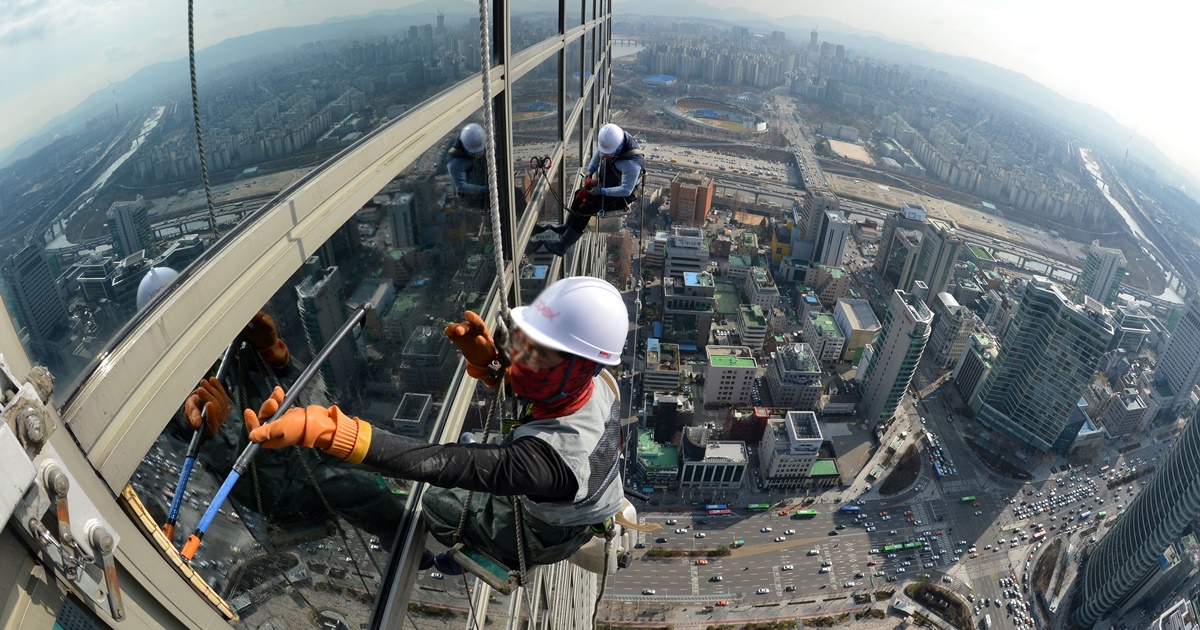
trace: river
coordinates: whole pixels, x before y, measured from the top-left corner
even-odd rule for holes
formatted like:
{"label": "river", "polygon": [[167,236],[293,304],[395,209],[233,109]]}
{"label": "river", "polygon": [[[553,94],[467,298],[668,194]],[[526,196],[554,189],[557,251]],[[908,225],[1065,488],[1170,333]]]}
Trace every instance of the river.
{"label": "river", "polygon": [[[1080,154],[1085,163],[1087,169],[1092,176],[1097,187],[1112,206],[1120,215],[1133,233],[1141,243],[1140,247],[1144,253],[1152,259],[1159,268],[1168,278],[1172,275],[1169,270],[1165,269],[1162,261],[1158,261],[1146,246],[1154,247],[1153,243],[1141,229],[1131,214],[1111,193],[1109,187],[1104,181],[1099,164],[1090,154],[1086,148],[1080,148]],[[1163,293],[1157,297],[1164,300],[1183,304],[1184,298],[1168,285]]]}
{"label": "river", "polygon": [[158,106],[150,117],[145,120],[137,137],[132,143],[129,149],[102,173],[97,179],[81,196],[86,195],[101,188],[115,172],[121,166],[139,149],[149,134],[157,125],[165,110],[165,106]]}

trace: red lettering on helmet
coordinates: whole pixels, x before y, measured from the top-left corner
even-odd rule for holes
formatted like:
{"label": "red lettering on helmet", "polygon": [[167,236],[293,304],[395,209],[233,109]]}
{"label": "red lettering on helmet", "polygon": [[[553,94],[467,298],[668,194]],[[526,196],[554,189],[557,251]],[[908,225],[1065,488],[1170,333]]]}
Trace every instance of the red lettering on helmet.
{"label": "red lettering on helmet", "polygon": [[552,310],[544,301],[539,298],[531,305],[540,312],[542,316],[551,321],[560,314]]}

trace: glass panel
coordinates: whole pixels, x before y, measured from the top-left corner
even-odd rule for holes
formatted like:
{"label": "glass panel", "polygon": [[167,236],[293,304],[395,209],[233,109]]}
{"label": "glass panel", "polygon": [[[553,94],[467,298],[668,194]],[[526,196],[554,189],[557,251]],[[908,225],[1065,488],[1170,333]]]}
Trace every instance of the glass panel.
{"label": "glass panel", "polygon": [[574,11],[577,11],[576,15],[580,15],[580,21],[575,24],[581,24],[587,21],[589,15],[587,11],[587,0],[573,0],[574,4],[572,6],[572,0],[567,0],[567,5],[570,11],[573,6]]}
{"label": "glass panel", "polygon": [[590,29],[585,33],[586,46],[586,50],[584,62],[584,66],[587,71],[585,79],[594,71],[595,65],[595,29]]}
{"label": "glass panel", "polygon": [[[512,104],[513,108],[512,125],[514,172],[518,174],[516,185],[532,198],[536,190],[554,169],[548,160],[554,153],[560,140],[559,115],[558,109],[560,76],[558,55],[554,55],[540,63],[534,70],[520,78],[513,86]],[[547,205],[561,207],[561,197],[556,197],[557,193],[548,194],[544,188],[541,193]]]}
{"label": "glass panel", "polygon": [[[165,89],[140,108],[130,106],[115,86],[118,110],[88,122],[86,133],[62,133],[40,157],[18,160],[0,178],[5,216],[29,217],[44,226],[28,248],[15,238],[0,245],[5,295],[34,362],[50,367],[60,384],[53,395],[60,403],[75,390],[77,378],[139,309],[138,286],[155,268],[182,271],[213,243],[189,105]],[[199,67],[206,157],[219,230],[226,232],[282,189],[359,138],[478,68],[477,35],[465,16],[441,16],[433,23],[414,25],[401,35],[360,40],[332,39],[262,54],[219,69]],[[129,34],[113,33],[113,42],[127,42]],[[176,79],[186,81],[186,69]]]}
{"label": "glass panel", "polygon": [[[242,409],[257,409],[276,383],[287,388],[360,304],[374,304],[357,336],[343,340],[301,395],[296,405],[334,405],[372,424],[376,436],[390,432],[427,441],[437,424],[460,357],[441,329],[450,321],[459,321],[465,309],[481,311],[493,284],[490,226],[484,210],[453,194],[445,156],[458,132],[431,141],[425,155],[381,189],[261,306],[291,356],[265,339],[252,338],[240,349],[223,384],[232,400],[233,413],[202,446],[183,499],[173,543],[183,544],[248,440]],[[331,592],[337,596],[337,611],[352,628],[366,623],[386,565],[395,528],[408,500],[409,483],[309,448],[262,449],[211,525],[193,562],[198,570],[242,615],[238,627],[255,629],[273,617],[288,618],[300,607],[319,617]],[[172,417],[130,481],[158,523],[165,522],[191,430],[181,412]],[[465,598],[465,590],[423,571],[418,582]],[[478,405],[467,419],[467,429],[481,425]],[[257,321],[253,335],[271,328]]]}
{"label": "glass panel", "polygon": [[567,82],[565,88],[568,100],[568,119],[572,110],[572,106],[581,94],[583,70],[582,52],[582,43],[580,39],[575,39],[566,46]]}
{"label": "glass panel", "polygon": [[511,3],[511,14],[510,18],[512,38],[511,52],[514,54],[559,33],[558,0],[515,0]]}

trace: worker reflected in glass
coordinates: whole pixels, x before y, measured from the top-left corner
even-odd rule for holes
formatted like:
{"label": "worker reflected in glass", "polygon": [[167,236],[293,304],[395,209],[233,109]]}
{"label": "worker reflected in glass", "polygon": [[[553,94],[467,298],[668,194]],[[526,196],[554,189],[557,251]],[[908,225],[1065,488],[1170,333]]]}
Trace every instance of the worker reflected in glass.
{"label": "worker reflected in glass", "polygon": [[[342,460],[368,465],[388,474],[431,484],[423,496],[424,517],[434,538],[448,546],[454,545],[462,513],[467,511],[461,540],[512,568],[519,566],[514,505],[521,503],[526,563],[549,564],[569,558],[622,510],[624,501],[619,469],[619,397],[613,377],[603,368],[619,364],[628,326],[628,311],[618,291],[606,281],[589,277],[570,277],[552,284],[531,305],[512,309],[513,332],[508,349],[512,364],[505,372],[489,366],[499,357],[495,342],[481,318],[468,310],[464,322],[450,324],[444,331],[466,359],[468,374],[495,388],[506,382],[518,399],[519,413],[513,429],[487,445],[467,438],[456,444],[434,444],[382,431],[338,408],[318,405],[292,408],[274,421],[260,427],[260,419],[274,415],[285,393],[278,388],[260,409],[243,412],[251,439],[272,450],[295,445],[314,447]],[[421,567],[435,566],[447,575],[463,572],[447,552],[435,556],[425,551]],[[468,490],[475,493],[467,508]]]}
{"label": "worker reflected in glass", "polygon": [[533,255],[543,248],[560,257],[583,236],[592,218],[601,212],[625,209],[637,199],[636,189],[644,171],[644,156],[635,139],[615,124],[609,122],[600,128],[597,138],[597,150],[586,168],[587,176],[583,185],[576,193],[568,210],[570,218],[562,224],[538,223],[533,230],[534,237],[548,230],[558,235],[556,239],[532,239],[525,249],[525,256]]}
{"label": "worker reflected in glass", "polygon": [[[486,153],[487,134],[483,127],[476,123],[469,123],[462,128],[457,138],[447,153],[447,171],[460,201],[462,205],[468,208],[480,210],[489,210]],[[515,187],[514,193],[518,217],[526,207],[525,191],[520,187]],[[497,177],[501,177],[505,172],[498,167]]]}
{"label": "worker reflected in glass", "polygon": [[[348,466],[340,459],[318,453],[291,451],[259,453],[248,476],[233,487],[231,499],[269,519],[276,528],[302,527],[340,516],[355,526],[388,541],[403,511],[405,499],[378,482],[375,475],[361,468]],[[260,310],[242,331],[239,338],[245,345],[234,356],[235,364],[225,384],[214,378],[204,378],[186,400],[181,414],[177,414],[169,430],[174,436],[186,441],[194,430],[202,429],[206,435],[197,460],[221,479],[225,477],[249,442],[247,429],[238,422],[228,422],[229,412],[235,401],[239,408],[259,405],[279,383],[290,384],[303,370],[296,365],[285,342],[279,338],[274,319]],[[328,395],[318,379],[306,389],[301,398],[311,404],[328,404]]]}

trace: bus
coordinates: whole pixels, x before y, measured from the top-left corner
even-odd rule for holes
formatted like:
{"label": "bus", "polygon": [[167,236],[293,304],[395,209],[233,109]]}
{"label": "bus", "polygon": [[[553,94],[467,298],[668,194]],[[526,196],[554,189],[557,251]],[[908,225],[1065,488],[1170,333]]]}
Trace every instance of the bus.
{"label": "bus", "polygon": [[922,543],[918,541],[913,541],[904,543],[903,547],[906,549],[911,549],[918,548],[918,549],[922,547]]}
{"label": "bus", "polygon": [[752,503],[747,505],[747,509],[750,511],[765,511],[770,509],[770,505],[766,503]]}
{"label": "bus", "polygon": [[710,516],[728,516],[732,515],[732,511],[728,509],[716,509],[712,510],[708,510],[707,513]]}
{"label": "bus", "polygon": [[892,552],[904,549],[902,544],[898,544],[896,545],[885,545],[883,549],[884,552]]}
{"label": "bus", "polygon": [[976,501],[976,497],[972,495],[970,496],[965,496],[960,498],[960,503],[964,504],[969,503]]}
{"label": "bus", "polygon": [[1106,511],[1101,511],[1097,513],[1097,517],[1098,519],[1102,519],[1106,517]]}
{"label": "bus", "polygon": [[861,512],[861,507],[852,505],[843,505],[839,510],[840,512],[845,513],[857,513]]}
{"label": "bus", "polygon": [[1031,538],[1035,542],[1040,540],[1046,536],[1046,530],[1042,530],[1033,534]]}
{"label": "bus", "polygon": [[1110,466],[1106,465],[1102,467],[1101,466],[1100,471],[1102,473],[1107,472],[1110,468]]}
{"label": "bus", "polygon": [[720,510],[729,509],[727,504],[710,504],[705,506],[705,510]]}
{"label": "bus", "polygon": [[818,514],[818,510],[808,509],[803,510],[798,510],[792,513],[791,518],[794,519],[813,519]]}
{"label": "bus", "polygon": [[1080,514],[1079,515],[1078,520],[1082,521],[1087,519],[1091,515],[1092,511],[1086,511]]}

